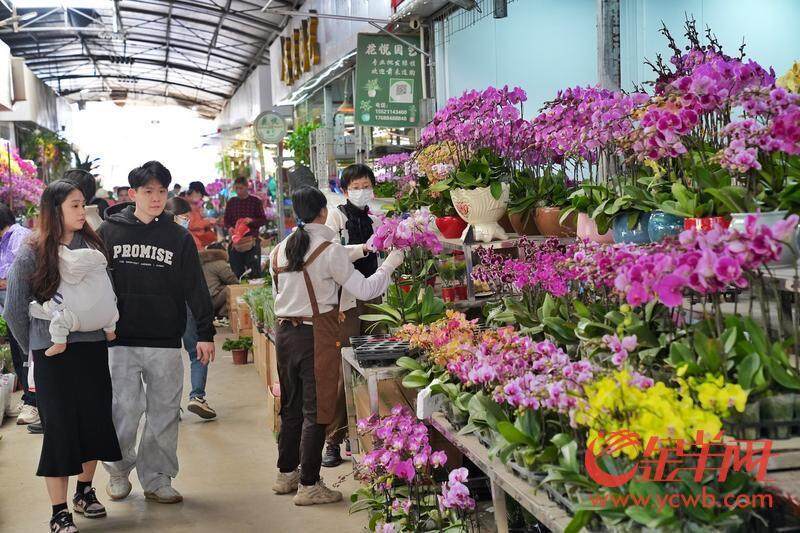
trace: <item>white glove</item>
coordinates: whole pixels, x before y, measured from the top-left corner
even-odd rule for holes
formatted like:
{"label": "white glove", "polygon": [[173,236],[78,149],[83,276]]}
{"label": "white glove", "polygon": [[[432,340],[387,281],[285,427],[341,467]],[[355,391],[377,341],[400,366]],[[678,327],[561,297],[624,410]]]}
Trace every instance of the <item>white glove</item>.
{"label": "white glove", "polygon": [[383,262],[381,266],[385,269],[390,273],[400,266],[404,260],[405,256],[405,251],[395,249],[391,251],[387,257]]}

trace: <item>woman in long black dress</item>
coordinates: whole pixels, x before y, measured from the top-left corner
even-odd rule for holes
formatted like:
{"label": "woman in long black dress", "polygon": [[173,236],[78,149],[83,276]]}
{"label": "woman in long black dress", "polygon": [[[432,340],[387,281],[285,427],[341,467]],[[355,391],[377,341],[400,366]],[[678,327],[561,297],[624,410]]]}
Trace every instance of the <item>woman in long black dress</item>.
{"label": "woman in long black dress", "polygon": [[111,415],[112,395],[106,337],[102,330],[90,332],[71,332],[67,338],[67,350],[49,357],[44,352],[52,345],[48,321],[31,317],[29,311],[30,301],[45,302],[53,297],[60,285],[59,248],[63,246],[73,249],[90,247],[105,252],[102,241],[86,222],[85,200],[81,192],[73,182],[60,180],[48,185],[41,198],[39,227],[28,243],[21,247],[10,272],[4,317],[25,353],[33,352],[34,378],[44,435],[37,475],[44,477],[53,508],[49,531],[56,533],[74,533],[78,531],[66,504],[69,476],[78,476],[77,488],[73,498],[73,509],[87,518],[103,518],[107,512],[97,499],[91,484],[98,460],[116,461],[122,458]]}

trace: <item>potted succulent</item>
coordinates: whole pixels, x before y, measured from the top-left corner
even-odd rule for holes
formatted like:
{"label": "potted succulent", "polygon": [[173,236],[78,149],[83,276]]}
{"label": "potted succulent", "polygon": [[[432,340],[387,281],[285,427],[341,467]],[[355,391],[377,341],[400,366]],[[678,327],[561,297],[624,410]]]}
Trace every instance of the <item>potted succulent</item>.
{"label": "potted succulent", "polygon": [[221,348],[225,351],[230,351],[233,359],[233,363],[237,365],[242,365],[248,363],[248,354],[253,345],[252,337],[245,336],[237,339],[227,339]]}
{"label": "potted succulent", "polygon": [[[498,223],[506,212],[510,189],[508,181],[509,173],[503,161],[489,149],[478,150],[471,158],[465,160],[445,179],[439,181],[431,187],[431,193],[441,193],[449,189],[453,205],[458,215],[474,229],[474,239],[486,242],[507,238],[507,234]],[[466,236],[466,228],[461,238]]]}

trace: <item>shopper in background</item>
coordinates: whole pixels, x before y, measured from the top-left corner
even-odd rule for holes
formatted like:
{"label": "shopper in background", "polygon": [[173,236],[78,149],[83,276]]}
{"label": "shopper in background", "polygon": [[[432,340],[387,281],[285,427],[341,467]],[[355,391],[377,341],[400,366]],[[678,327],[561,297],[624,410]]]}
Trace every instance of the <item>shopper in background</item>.
{"label": "shopper in background", "polygon": [[77,531],[66,502],[69,476],[78,476],[77,488],[73,498],[73,509],[87,518],[100,518],[106,516],[106,509],[97,499],[92,482],[98,460],[117,461],[122,457],[112,418],[112,393],[106,336],[102,329],[91,332],[73,332],[68,335],[66,351],[50,357],[44,354],[51,345],[48,321],[30,317],[29,306],[33,300],[42,303],[52,298],[60,287],[59,248],[65,246],[72,250],[87,248],[104,251],[103,243],[87,222],[84,197],[79,187],[73,181],[59,180],[50,184],[43,192],[40,209],[39,228],[30,243],[21,247],[10,272],[4,316],[24,352],[32,351],[38,404],[45,430],[37,476],[44,476],[52,505],[51,532],[64,533]]}
{"label": "shopper in background", "polygon": [[229,264],[229,257],[222,243],[214,243],[203,250],[199,252],[205,278],[207,283],[214,307],[216,317],[228,317],[228,285],[235,285],[240,282],[233,272]]}
{"label": "shopper in background", "polygon": [[[7,205],[0,202],[0,313],[5,305],[8,273],[20,248],[31,235],[30,230],[16,223],[13,213]],[[40,420],[37,408],[35,392],[29,389],[28,378],[28,354],[22,350],[12,333],[8,331],[8,338],[14,369],[17,379],[23,390],[23,394],[19,404],[6,412],[10,416],[17,416],[17,425],[38,424]]]}
{"label": "shopper in background", "polygon": [[342,331],[339,319],[339,294],[342,289],[362,300],[370,300],[382,294],[388,286],[393,271],[403,260],[403,252],[393,251],[372,276],[366,278],[353,267],[350,252],[343,246],[335,242],[336,233],[324,224],[328,217],[327,202],[323,193],[316,188],[304,187],[295,191],[292,196],[293,208],[299,221],[296,230],[273,250],[270,263],[273,280],[274,307],[278,323],[276,331],[276,352],[281,395],[281,429],[279,437],[278,475],[272,490],[278,494],[286,494],[296,491],[294,505],[311,505],[341,501],[342,493],[327,488],[319,476],[327,426],[334,420],[341,367],[340,340]]}
{"label": "shopper in background", "polygon": [[102,221],[105,217],[105,211],[110,207],[109,196],[109,192],[101,188],[96,191],[94,196],[88,204],[97,206],[98,210],[98,214]]}
{"label": "shopper in background", "polygon": [[[329,211],[326,225],[336,232],[338,242],[344,245],[363,245],[373,235],[373,225],[378,219],[370,213],[369,202],[374,198],[373,191],[375,177],[371,167],[361,164],[353,164],[344,169],[341,176],[341,187],[347,200],[345,204]],[[340,380],[337,402],[336,417],[328,429],[327,443],[322,463],[323,467],[335,467],[342,463],[340,445],[347,436],[347,414],[343,380]],[[340,309],[345,315],[342,336],[342,346],[350,346],[349,338],[363,334],[360,316],[366,313],[366,304],[371,303],[356,299],[353,295],[343,291],[341,296]],[[361,250],[355,247],[354,267],[366,277],[373,275],[378,267],[378,254],[370,253],[365,256],[357,253]]]}
{"label": "shopper in background", "polygon": [[255,278],[261,276],[261,246],[259,236],[259,229],[267,223],[266,217],[261,199],[250,194],[249,179],[241,177],[234,181],[234,189],[237,195],[229,199],[226,205],[224,217],[224,227],[230,231],[234,228],[240,219],[251,219],[247,224],[250,229],[246,236],[236,244],[231,244],[228,250],[231,268],[237,277],[241,278],[246,270],[250,268],[250,277]]}
{"label": "shopper in background", "polygon": [[[117,341],[110,350],[109,361],[114,389],[113,416],[123,455],[122,461],[105,464],[110,476],[107,492],[115,500],[125,498],[133,488],[127,477],[135,467],[146,499],[161,503],[178,503],[184,498],[170,484],[178,472],[177,444],[180,402],[183,386],[183,364],[181,350],[181,339],[186,329],[186,305],[196,320],[198,333],[197,356],[203,365],[214,359],[213,309],[201,268],[196,246],[188,232],[177,224],[172,214],[164,213],[171,173],[159,162],[151,161],[131,171],[128,178],[133,205],[119,205],[110,209],[99,232],[109,250],[114,282],[119,300],[120,318],[117,324]],[[143,413],[145,418],[137,455],[137,433]]]}
{"label": "shopper in background", "polygon": [[176,183],[173,186],[172,190],[170,191],[169,196],[171,198],[180,196],[182,188],[180,184]]}
{"label": "shopper in background", "polygon": [[126,186],[121,186],[117,188],[117,204],[130,203],[129,190],[130,187]]}
{"label": "shopper in background", "polygon": [[208,219],[203,217],[203,200],[207,195],[204,185],[198,181],[190,182],[186,198],[190,202],[191,210],[189,217],[189,230],[195,239],[198,250],[202,250],[208,245],[217,241],[217,235],[214,229],[216,223],[216,219]]}
{"label": "shopper in background", "polygon": [[[62,179],[73,182],[79,188],[86,199],[94,199],[97,188],[97,184],[94,175],[82,169],[70,169],[64,173]],[[100,214],[99,205],[85,205],[86,221],[94,232],[98,229],[103,220]]]}
{"label": "shopper in background", "polygon": [[[189,356],[190,364],[190,375],[191,389],[189,393],[189,402],[187,406],[187,410],[205,419],[211,419],[217,416],[215,410],[206,402],[206,386],[208,370],[208,365],[201,362],[198,358],[197,351],[198,335],[197,324],[187,304],[186,309],[186,327],[182,337],[183,345]],[[166,202],[166,211],[172,214],[175,218],[175,222],[184,228],[188,228],[191,207],[186,199],[178,197],[173,197]],[[203,250],[199,253],[206,283],[210,292],[211,287],[203,258]],[[239,282],[234,278],[233,283]]]}

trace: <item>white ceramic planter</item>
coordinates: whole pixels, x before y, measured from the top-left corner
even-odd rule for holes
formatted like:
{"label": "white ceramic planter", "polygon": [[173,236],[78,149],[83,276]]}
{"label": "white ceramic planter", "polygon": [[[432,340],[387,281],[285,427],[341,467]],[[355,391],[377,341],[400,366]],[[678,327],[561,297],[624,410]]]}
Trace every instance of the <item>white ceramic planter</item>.
{"label": "white ceramic planter", "polygon": [[461,238],[464,239],[471,226],[473,228],[475,240],[487,243],[497,239],[507,239],[507,234],[498,223],[506,212],[509,196],[509,187],[508,183],[502,183],[502,195],[499,200],[493,197],[489,187],[480,188],[471,190],[463,189],[452,189],[451,194],[452,202],[457,212],[469,225],[464,231]]}
{"label": "white ceramic planter", "polygon": [[[746,217],[754,214],[757,218],[757,226],[765,225],[770,226],[784,219],[789,213],[784,210],[782,211],[776,211],[756,213],[735,213],[731,214],[731,221],[730,228],[742,231],[744,230]],[[788,239],[791,246],[784,244],[781,255],[779,260],[770,264],[776,266],[786,266],[794,264],[797,260],[797,255],[795,251],[798,245],[798,230],[796,227],[794,232]],[[792,247],[796,248],[793,251]]]}

